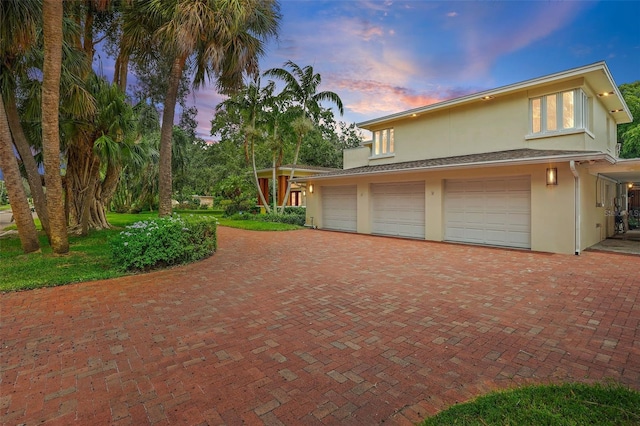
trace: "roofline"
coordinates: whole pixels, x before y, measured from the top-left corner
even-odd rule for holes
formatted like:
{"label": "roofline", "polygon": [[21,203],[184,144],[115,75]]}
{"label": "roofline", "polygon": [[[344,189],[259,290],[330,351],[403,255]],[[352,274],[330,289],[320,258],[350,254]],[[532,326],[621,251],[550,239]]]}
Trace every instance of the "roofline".
{"label": "roofline", "polygon": [[527,159],[513,160],[499,160],[485,161],[447,165],[440,165],[421,167],[415,167],[404,169],[386,170],[348,174],[349,173],[329,176],[316,175],[312,176],[295,178],[294,182],[305,182],[311,180],[317,180],[338,179],[347,177],[351,177],[394,174],[403,174],[424,171],[441,170],[446,169],[451,170],[477,168],[488,166],[514,166],[536,164],[544,163],[552,161],[558,162],[567,161],[590,161],[605,160],[612,164],[616,164],[616,159],[610,155],[605,153],[599,153],[595,154],[586,154],[582,155],[568,154],[553,156],[535,157]]}
{"label": "roofline", "polygon": [[399,119],[408,118],[420,114],[451,107],[473,101],[481,101],[483,97],[494,96],[525,89],[537,85],[544,83],[550,83],[556,80],[565,79],[578,76],[585,73],[600,70],[604,72],[616,95],[621,100],[624,107],[624,111],[632,122],[633,117],[620,92],[604,60],[591,64],[547,75],[500,87],[483,91],[452,99],[392,114],[359,123],[355,126],[369,130],[369,127],[379,124]]}
{"label": "roofline", "polygon": [[[282,167],[282,166],[277,168],[277,171],[290,171],[293,169],[296,171],[317,172],[315,173],[328,173],[335,170],[340,170],[342,169],[329,168],[325,168],[330,170],[314,169],[310,169],[302,167],[295,167],[295,169],[292,167]],[[274,168],[266,168],[264,169],[256,170],[256,173],[268,172],[272,172]]]}

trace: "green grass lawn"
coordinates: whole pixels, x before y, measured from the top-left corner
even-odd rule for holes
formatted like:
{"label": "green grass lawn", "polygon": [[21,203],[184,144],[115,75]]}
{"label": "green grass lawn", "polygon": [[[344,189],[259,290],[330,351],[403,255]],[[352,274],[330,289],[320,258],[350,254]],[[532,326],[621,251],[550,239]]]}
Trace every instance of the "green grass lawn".
{"label": "green grass lawn", "polygon": [[[109,239],[127,225],[157,217],[157,212],[136,214],[107,214],[110,225],[121,229],[94,231],[85,237],[70,236],[70,255],[57,256],[52,253],[45,236],[41,232],[40,239],[42,249],[41,253],[22,254],[18,235],[0,237],[0,292],[22,290],[61,285],[78,282],[111,278],[126,275],[117,269],[112,262],[108,243]],[[247,220],[235,221],[218,217],[220,226],[236,227],[249,230],[276,231],[300,229],[300,227],[286,224]],[[202,214],[220,216],[220,212],[196,210],[177,213],[184,214]],[[6,229],[16,229],[14,224]],[[40,222],[36,220],[38,228]]]}
{"label": "green grass lawn", "polygon": [[491,393],[467,403],[456,405],[424,421],[421,426],[470,425],[501,425],[540,425],[567,426],[590,425],[609,426],[640,425],[640,392],[615,384],[599,385],[574,384],[532,386]]}

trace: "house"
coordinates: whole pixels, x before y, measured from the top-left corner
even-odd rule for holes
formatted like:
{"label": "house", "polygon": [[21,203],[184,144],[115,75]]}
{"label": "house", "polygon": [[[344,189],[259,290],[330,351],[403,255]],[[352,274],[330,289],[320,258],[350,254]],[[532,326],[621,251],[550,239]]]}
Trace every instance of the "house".
{"label": "house", "polygon": [[527,249],[545,252],[576,254],[614,234],[614,207],[628,205],[628,184],[640,186],[640,159],[624,160],[618,157],[616,126],[633,120],[605,62],[593,64],[378,118],[357,125],[373,133],[372,140],[355,149],[344,151],[344,169],[298,179],[298,183],[306,187],[307,223],[321,229]]}
{"label": "house", "polygon": [[[292,164],[278,166],[276,170],[272,168],[258,170],[257,174],[259,186],[268,204],[273,202],[270,197],[274,180],[276,181],[277,201],[277,205],[281,206],[286,193],[287,186],[293,169],[294,173],[294,179],[336,171],[338,169],[324,167],[304,165],[296,165],[294,169]],[[292,181],[290,193],[287,206],[306,206],[306,193],[303,187],[299,183]],[[258,207],[264,207],[258,193]]]}

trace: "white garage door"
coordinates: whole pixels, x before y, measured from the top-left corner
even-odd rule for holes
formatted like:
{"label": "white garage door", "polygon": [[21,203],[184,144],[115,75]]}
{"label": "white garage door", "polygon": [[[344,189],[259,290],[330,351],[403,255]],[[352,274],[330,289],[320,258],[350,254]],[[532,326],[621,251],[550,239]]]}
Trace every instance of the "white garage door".
{"label": "white garage door", "polygon": [[447,180],[445,186],[445,239],[449,241],[465,242],[492,245],[523,248],[530,248],[531,244],[530,226],[531,220],[531,190],[530,177],[525,176],[497,179]]}
{"label": "white garage door", "polygon": [[327,229],[356,232],[357,223],[357,188],[354,184],[353,186],[324,186],[321,188],[322,196],[323,228]]}
{"label": "white garage door", "polygon": [[425,239],[425,187],[424,182],[411,182],[409,183],[393,183],[375,184],[371,185],[372,199],[372,233],[377,234]]}

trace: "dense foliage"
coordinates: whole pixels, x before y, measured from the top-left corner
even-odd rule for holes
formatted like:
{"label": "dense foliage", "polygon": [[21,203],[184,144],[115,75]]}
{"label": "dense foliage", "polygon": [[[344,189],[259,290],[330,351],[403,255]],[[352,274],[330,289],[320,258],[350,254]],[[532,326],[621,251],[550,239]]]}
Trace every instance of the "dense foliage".
{"label": "dense foliage", "polygon": [[618,125],[617,131],[618,135],[618,142],[622,144],[621,153],[621,157],[626,158],[640,158],[640,81],[627,84],[622,84],[619,88],[627,104],[634,119],[631,123]]}
{"label": "dense foliage", "polygon": [[215,218],[204,216],[184,216],[175,215],[151,220],[140,221],[128,226],[110,241],[113,260],[122,270],[145,270],[172,265],[191,262],[204,258],[213,254],[217,247],[217,222]]}

